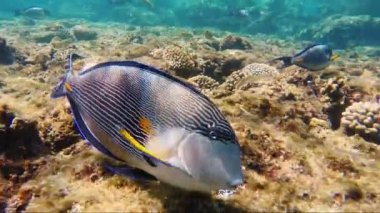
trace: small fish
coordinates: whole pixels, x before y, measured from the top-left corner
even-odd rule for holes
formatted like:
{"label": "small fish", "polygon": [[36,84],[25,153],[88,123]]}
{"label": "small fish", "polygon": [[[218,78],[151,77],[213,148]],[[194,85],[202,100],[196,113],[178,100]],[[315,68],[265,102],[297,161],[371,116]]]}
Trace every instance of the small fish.
{"label": "small fish", "polygon": [[332,50],[329,46],[321,44],[314,44],[305,48],[305,49],[293,56],[289,56],[281,57],[273,59],[273,61],[280,60],[284,62],[283,68],[293,65],[296,65],[303,68],[313,71],[318,71],[324,69],[329,66],[331,62],[336,60],[339,56],[335,54],[333,54]]}
{"label": "small fish", "polygon": [[19,10],[15,11],[15,15],[18,16],[27,16],[25,17],[40,19],[50,15],[50,12],[46,9],[39,7],[31,7],[21,10]]}
{"label": "small fish", "polygon": [[[131,0],[107,0],[109,4],[117,6],[119,6],[123,5],[128,2],[131,2]],[[154,6],[151,0],[141,0],[143,3],[152,8],[154,7]]]}
{"label": "small fish", "polygon": [[52,98],[66,96],[71,106],[76,125],[83,137],[102,153],[114,159],[124,162],[127,166],[123,168],[110,168],[113,172],[139,178],[143,173],[134,171],[131,167],[145,172],[161,181],[187,190],[205,192],[222,189],[233,189],[243,182],[240,157],[240,149],[235,133],[223,115],[211,101],[191,85],[152,67],[131,61],[101,63],[79,73],[74,73],[70,62],[68,71],[52,92]]}
{"label": "small fish", "polygon": [[250,14],[248,10],[246,9],[230,9],[228,12],[230,16],[232,16],[238,18],[246,18],[250,16]]}

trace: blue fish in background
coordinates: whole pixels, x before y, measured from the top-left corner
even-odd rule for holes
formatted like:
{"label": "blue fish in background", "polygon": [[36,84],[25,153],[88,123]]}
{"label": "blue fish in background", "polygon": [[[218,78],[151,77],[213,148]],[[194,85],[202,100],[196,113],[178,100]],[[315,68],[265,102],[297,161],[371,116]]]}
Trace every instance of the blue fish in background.
{"label": "blue fish in background", "polygon": [[273,61],[281,60],[284,64],[282,68],[285,68],[294,65],[307,69],[311,71],[318,71],[324,69],[329,66],[332,62],[336,60],[339,56],[333,53],[332,49],[328,45],[320,44],[314,44],[307,47],[303,50],[293,56],[285,56],[273,59]]}
{"label": "blue fish in background", "polygon": [[110,169],[116,173],[134,177],[141,175],[141,170],[166,183],[188,190],[206,192],[221,189],[232,189],[243,183],[240,155],[240,148],[234,131],[217,107],[205,96],[192,86],[150,66],[130,61],[102,63],[79,73],[74,73],[70,67],[68,72],[58,84],[52,94],[53,99],[64,96],[69,100],[76,124],[81,134],[96,148],[104,154],[114,159],[125,163],[126,167]]}
{"label": "blue fish in background", "polygon": [[44,18],[48,16],[50,16],[50,12],[46,9],[41,7],[28,7],[28,8],[20,10],[16,10],[15,12],[15,16],[23,16],[31,18],[40,19]]}

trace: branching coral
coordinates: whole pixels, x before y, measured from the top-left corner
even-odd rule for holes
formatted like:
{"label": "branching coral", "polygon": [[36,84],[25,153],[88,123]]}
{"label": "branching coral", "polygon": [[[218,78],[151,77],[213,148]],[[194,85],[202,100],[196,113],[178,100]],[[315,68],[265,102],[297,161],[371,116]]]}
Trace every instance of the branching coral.
{"label": "branching coral", "polygon": [[347,108],[342,114],[343,116],[341,121],[343,126],[348,134],[358,134],[364,138],[368,140],[374,141],[380,144],[380,104],[376,102],[356,102]]}
{"label": "branching coral", "polygon": [[200,75],[193,77],[187,80],[190,82],[196,84],[199,89],[203,91],[208,91],[214,89],[219,86],[219,83],[217,81],[210,77],[203,75]]}
{"label": "branching coral", "polygon": [[176,71],[176,74],[182,77],[186,77],[193,76],[197,74],[197,73],[190,72],[196,69],[196,62],[193,56],[182,48],[173,45],[166,48],[163,52],[163,58],[166,60],[168,68],[169,69]]}

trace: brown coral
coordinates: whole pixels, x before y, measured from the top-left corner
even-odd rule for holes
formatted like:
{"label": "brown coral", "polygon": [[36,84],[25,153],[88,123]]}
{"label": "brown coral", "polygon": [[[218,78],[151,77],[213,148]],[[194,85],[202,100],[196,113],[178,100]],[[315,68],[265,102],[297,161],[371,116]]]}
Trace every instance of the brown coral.
{"label": "brown coral", "polygon": [[56,152],[61,150],[73,144],[74,143],[79,141],[79,135],[75,132],[73,120],[70,114],[70,108],[66,105],[59,105],[54,109],[46,113],[40,117],[40,121],[38,126],[39,128],[39,134],[45,144],[50,147],[51,151]]}
{"label": "brown coral", "polygon": [[346,85],[346,79],[339,77],[329,79],[327,83],[321,88],[320,92],[323,96],[321,101],[325,103],[323,110],[328,116],[331,123],[331,129],[338,129],[340,125],[340,121],[341,119],[342,113],[349,104],[349,99],[347,98],[348,90],[349,89]]}
{"label": "brown coral", "polygon": [[37,125],[37,121],[23,119],[15,116],[15,114],[9,111],[9,109],[4,105],[0,107],[0,154],[4,154],[7,158],[16,160],[19,159],[25,159],[36,156],[40,155],[46,151],[44,148],[38,135]]}
{"label": "brown coral", "polygon": [[185,50],[183,48],[176,46],[173,45],[166,48],[163,52],[163,57],[166,61],[167,63],[168,69],[174,70],[178,76],[184,77],[188,78],[186,77],[194,76],[200,72],[194,72],[196,67],[196,62],[193,56]]}
{"label": "brown coral", "polygon": [[219,83],[215,80],[210,77],[204,75],[200,75],[193,77],[189,79],[188,80],[188,81],[197,85],[199,89],[201,89],[203,91],[208,91],[214,89],[219,86]]}
{"label": "brown coral", "polygon": [[246,40],[240,37],[235,36],[231,35],[229,35],[223,39],[220,44],[220,50],[231,49],[241,49],[239,50],[251,49],[252,47],[252,45]]}

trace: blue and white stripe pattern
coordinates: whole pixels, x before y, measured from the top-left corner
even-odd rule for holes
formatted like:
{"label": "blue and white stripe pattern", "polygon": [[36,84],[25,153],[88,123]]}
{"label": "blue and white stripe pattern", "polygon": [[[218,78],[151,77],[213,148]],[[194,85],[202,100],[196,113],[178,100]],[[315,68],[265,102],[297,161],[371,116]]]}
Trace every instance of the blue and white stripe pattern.
{"label": "blue and white stripe pattern", "polygon": [[140,118],[146,118],[151,122],[154,132],[169,128],[180,127],[191,131],[195,131],[212,138],[214,142],[222,141],[228,143],[237,143],[235,135],[231,127],[222,114],[210,100],[193,87],[163,72],[142,64],[135,62],[124,61],[126,62],[110,62],[97,65],[68,80],[73,90],[67,95],[70,100],[74,101],[78,109],[79,113],[85,113],[93,119],[99,128],[103,130],[109,137],[123,149],[141,159],[143,156],[141,152],[137,150],[127,141],[123,137],[119,132],[120,128],[127,130],[137,141],[144,145],[151,136],[142,130],[140,124]]}

